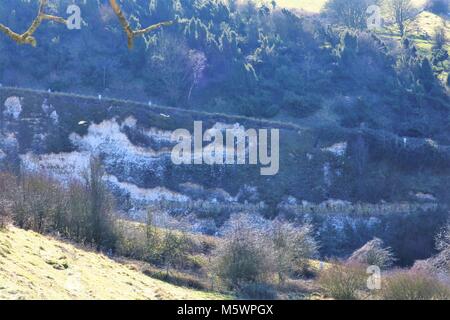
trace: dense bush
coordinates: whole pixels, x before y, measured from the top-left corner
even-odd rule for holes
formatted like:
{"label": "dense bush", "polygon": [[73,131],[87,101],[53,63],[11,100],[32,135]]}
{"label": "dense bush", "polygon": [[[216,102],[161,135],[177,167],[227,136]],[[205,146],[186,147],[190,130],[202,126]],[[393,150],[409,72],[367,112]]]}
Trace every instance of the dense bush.
{"label": "dense bush", "polygon": [[381,298],[388,300],[440,300],[444,299],[446,300],[450,299],[450,287],[446,284],[431,276],[421,272],[405,271],[400,271],[392,274],[386,278],[384,278],[382,283]]}
{"label": "dense bush", "polygon": [[331,265],[331,266],[320,273],[318,281],[325,293],[327,295],[335,299],[342,300],[353,300],[359,298],[359,293],[367,288],[367,279],[366,268],[362,265],[353,263],[343,264],[338,262]]}
{"label": "dense bush", "polygon": [[239,110],[240,114],[250,117],[261,118],[270,118],[274,117],[278,114],[280,110],[279,106],[275,104],[271,104],[265,101],[263,101],[256,99],[249,98],[247,101],[241,103]]}
{"label": "dense bush", "polygon": [[293,92],[289,92],[284,95],[282,105],[283,103],[283,109],[296,117],[302,118],[310,116],[320,110],[321,106],[321,97],[318,95],[313,95],[299,96]]}
{"label": "dense bush", "polygon": [[359,99],[355,101],[345,101],[344,99],[340,99],[334,103],[336,112],[340,115],[341,121],[341,126],[349,128],[356,128],[362,125],[367,124],[373,126],[373,119],[370,115],[371,109],[363,100],[364,99]]}

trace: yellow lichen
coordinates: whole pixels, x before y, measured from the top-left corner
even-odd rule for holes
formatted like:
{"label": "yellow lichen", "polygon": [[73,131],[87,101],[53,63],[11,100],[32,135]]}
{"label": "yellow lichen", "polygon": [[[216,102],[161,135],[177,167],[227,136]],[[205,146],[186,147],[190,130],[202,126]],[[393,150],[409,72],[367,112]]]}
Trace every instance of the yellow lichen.
{"label": "yellow lichen", "polygon": [[134,44],[134,38],[140,36],[158,29],[164,26],[169,26],[173,24],[173,21],[168,21],[162,22],[155,24],[143,29],[135,30],[132,29],[128,21],[122,11],[120,7],[115,0],[110,0],[110,4],[113,10],[117,16],[127,36],[128,40],[128,45],[129,49],[132,49]]}
{"label": "yellow lichen", "polygon": [[20,44],[27,44],[31,45],[35,47],[37,43],[33,35],[39,27],[44,20],[54,21],[54,22],[66,24],[66,20],[60,17],[49,15],[44,12],[46,6],[49,0],[40,0],[40,3],[37,17],[34,20],[28,29],[28,30],[21,34],[16,33],[6,26],[0,23],[0,30],[8,36],[15,41]]}

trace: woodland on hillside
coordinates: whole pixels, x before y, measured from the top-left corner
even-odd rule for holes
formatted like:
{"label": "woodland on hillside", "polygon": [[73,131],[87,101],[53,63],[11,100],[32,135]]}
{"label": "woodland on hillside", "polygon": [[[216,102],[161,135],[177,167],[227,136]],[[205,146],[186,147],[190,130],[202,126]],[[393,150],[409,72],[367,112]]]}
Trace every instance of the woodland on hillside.
{"label": "woodland on hillside", "polygon": [[[373,128],[382,128],[420,137],[436,137],[447,125],[436,120],[431,129],[424,119],[424,113],[446,110],[449,104],[447,89],[448,59],[447,29],[445,25],[436,25],[433,34],[417,35],[408,27],[418,12],[406,6],[407,17],[396,17],[395,5],[398,0],[385,0],[386,31],[369,31],[365,18],[366,1],[329,1],[320,15],[301,14],[278,6],[275,1],[267,4],[248,2],[210,0],[206,1],[177,0],[165,1],[88,1],[79,4],[83,22],[80,30],[68,30],[59,20],[67,17],[65,10],[72,1],[43,1],[40,9],[28,1],[2,1],[0,15],[2,31],[17,41],[12,41],[4,34],[0,43],[0,82],[5,86],[20,86],[55,91],[82,93],[120,98],[130,98],[178,107],[266,118],[286,118],[296,122],[323,111],[335,113],[343,127],[355,127],[363,123]],[[446,17],[441,0],[430,1],[427,8]],[[340,10],[349,4],[355,8],[349,16],[340,14]],[[383,114],[400,124],[394,128],[385,122]],[[423,40],[430,44],[431,49],[421,50]],[[441,114],[432,120],[443,119]],[[33,48],[25,43],[37,44]]]}

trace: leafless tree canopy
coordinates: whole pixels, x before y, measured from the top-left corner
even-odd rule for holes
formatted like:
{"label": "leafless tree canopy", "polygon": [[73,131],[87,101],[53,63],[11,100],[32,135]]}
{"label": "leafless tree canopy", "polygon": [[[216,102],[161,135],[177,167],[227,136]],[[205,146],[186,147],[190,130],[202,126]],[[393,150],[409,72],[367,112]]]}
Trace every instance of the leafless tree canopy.
{"label": "leafless tree canopy", "polygon": [[404,36],[406,31],[407,23],[411,20],[418,14],[418,10],[414,8],[414,6],[411,0],[387,0],[386,3],[387,10],[397,26],[402,37]]}

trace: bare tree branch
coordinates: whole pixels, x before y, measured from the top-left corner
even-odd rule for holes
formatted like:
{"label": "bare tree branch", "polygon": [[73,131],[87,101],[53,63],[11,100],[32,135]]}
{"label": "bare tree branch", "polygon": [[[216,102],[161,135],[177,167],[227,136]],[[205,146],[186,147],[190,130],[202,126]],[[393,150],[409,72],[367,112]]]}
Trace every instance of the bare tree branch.
{"label": "bare tree branch", "polygon": [[116,0],[110,0],[110,4],[113,10],[119,19],[120,23],[122,26],[127,36],[128,40],[128,45],[129,49],[132,49],[134,44],[134,38],[140,36],[158,29],[164,26],[169,26],[175,23],[172,21],[168,21],[162,22],[155,24],[143,29],[137,30],[133,30],[118,4],[117,4]]}
{"label": "bare tree branch", "polygon": [[[0,23],[0,31],[4,33],[19,44],[28,44],[35,47],[37,43],[33,35],[37,30],[43,21],[46,20],[53,21],[59,23],[66,24],[66,20],[60,17],[51,15],[45,13],[45,8],[48,4],[48,0],[40,0],[39,10],[37,16],[30,26],[28,30],[21,34],[15,32],[6,26]],[[143,29],[135,30],[132,29],[121,8],[116,0],[109,0],[111,6],[118,18],[128,38],[128,48],[133,48],[135,38],[151,32],[165,26],[169,26],[174,24],[174,21],[166,21],[155,24]]]}
{"label": "bare tree branch", "polygon": [[19,44],[28,44],[35,47],[37,43],[33,35],[39,27],[44,20],[53,21],[59,23],[66,24],[66,20],[60,17],[46,14],[44,11],[47,4],[49,0],[40,0],[40,2],[38,14],[28,29],[23,34],[19,34],[13,31],[9,28],[0,23],[0,31],[4,33]]}

